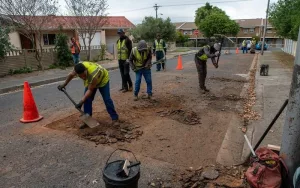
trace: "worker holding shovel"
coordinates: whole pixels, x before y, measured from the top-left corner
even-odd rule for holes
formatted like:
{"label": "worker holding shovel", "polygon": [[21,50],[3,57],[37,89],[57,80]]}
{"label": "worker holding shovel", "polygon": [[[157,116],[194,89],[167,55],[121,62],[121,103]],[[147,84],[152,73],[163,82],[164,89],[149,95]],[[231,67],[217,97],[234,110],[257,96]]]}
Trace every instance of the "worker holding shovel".
{"label": "worker holding shovel", "polygon": [[[113,122],[113,126],[118,124],[118,115],[115,109],[114,104],[110,96],[109,79],[109,74],[107,70],[100,65],[95,63],[89,62],[83,62],[75,65],[74,69],[68,76],[66,80],[63,84],[58,86],[58,89],[62,91],[77,74],[82,80],[83,78],[85,89],[83,98],[74,106],[80,110],[84,103],[84,113],[92,116],[92,103],[94,99],[97,89],[99,90],[101,94],[107,110]],[[85,124],[80,128],[84,128]]]}
{"label": "worker holding shovel", "polygon": [[132,49],[129,59],[130,66],[132,70],[136,73],[136,77],[134,95],[134,100],[137,101],[138,99],[138,94],[140,90],[140,86],[142,78],[143,75],[147,84],[147,89],[148,99],[151,99],[152,95],[152,85],[151,70],[152,62],[151,64],[152,56],[151,50],[152,49],[148,48],[147,44],[144,40],[140,40],[142,41],[139,41],[138,46]]}
{"label": "worker holding shovel", "polygon": [[218,68],[218,64],[215,59],[215,57],[217,57],[221,54],[219,53],[220,49],[220,44],[218,43],[213,44],[215,45],[208,45],[201,47],[199,51],[195,54],[195,62],[198,74],[199,83],[200,89],[201,89],[203,94],[210,91],[206,88],[205,84],[205,80],[207,75],[207,61],[209,57],[216,68]]}

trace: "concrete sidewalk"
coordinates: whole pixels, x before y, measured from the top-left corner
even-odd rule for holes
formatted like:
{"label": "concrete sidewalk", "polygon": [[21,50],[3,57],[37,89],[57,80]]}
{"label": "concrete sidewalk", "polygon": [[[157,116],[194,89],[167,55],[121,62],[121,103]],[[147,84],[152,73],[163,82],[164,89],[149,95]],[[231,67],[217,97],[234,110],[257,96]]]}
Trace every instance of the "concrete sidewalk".
{"label": "concrete sidewalk", "polygon": [[[36,71],[31,73],[25,74],[16,75],[8,76],[1,78],[0,79],[0,94],[1,94],[18,90],[22,89],[25,81],[28,81],[32,87],[51,83],[65,80],[68,73],[72,71],[73,67],[70,67],[64,70],[58,69],[54,69],[42,71]],[[178,56],[179,55],[184,55],[193,53],[197,52],[194,50],[190,50],[192,51],[182,52],[171,52],[167,54],[167,59],[171,59]],[[118,69],[118,64],[117,60],[113,60],[112,62],[101,64],[102,66],[108,70],[111,70]]]}
{"label": "concrete sidewalk", "polygon": [[[253,109],[258,112],[262,116],[259,120],[251,122],[248,126],[247,134],[251,142],[253,147],[254,147],[283,104],[286,99],[288,99],[292,77],[292,70],[281,64],[277,58],[270,52],[264,52],[263,56],[259,55],[257,72],[256,73],[256,96],[257,100],[255,105]],[[281,146],[281,139],[284,123],[286,113],[286,109],[285,109],[263,141],[260,146],[266,146],[269,144]],[[269,76],[260,76],[259,70],[261,64],[269,64]],[[244,144],[243,160],[250,152],[249,147]]]}

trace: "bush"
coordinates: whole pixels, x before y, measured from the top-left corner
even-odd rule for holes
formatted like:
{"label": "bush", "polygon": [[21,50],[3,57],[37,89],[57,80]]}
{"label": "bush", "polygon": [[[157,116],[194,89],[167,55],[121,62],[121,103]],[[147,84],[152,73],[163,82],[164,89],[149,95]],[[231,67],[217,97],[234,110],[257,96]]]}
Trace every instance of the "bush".
{"label": "bush", "polygon": [[4,58],[4,57],[8,51],[12,50],[12,46],[10,42],[9,37],[10,29],[8,28],[0,27],[0,60]]}
{"label": "bush", "polygon": [[58,64],[60,67],[67,67],[71,65],[72,63],[72,57],[71,52],[68,45],[68,37],[67,35],[63,33],[59,33],[56,38],[55,50],[56,49],[57,50],[57,54]]}
{"label": "bush", "polygon": [[30,67],[26,67],[26,66],[19,69],[15,69],[17,70],[10,69],[9,72],[10,75],[17,74],[29,73],[33,72],[32,68]]}
{"label": "bush", "polygon": [[99,58],[100,60],[104,60],[105,58],[106,49],[106,45],[105,44],[101,44],[101,46]]}

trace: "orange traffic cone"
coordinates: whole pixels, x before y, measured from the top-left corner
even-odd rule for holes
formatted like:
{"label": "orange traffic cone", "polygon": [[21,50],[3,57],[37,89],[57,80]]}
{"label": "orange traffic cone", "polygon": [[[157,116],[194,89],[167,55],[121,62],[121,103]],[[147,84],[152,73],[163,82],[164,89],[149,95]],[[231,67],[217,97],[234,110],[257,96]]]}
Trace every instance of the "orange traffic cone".
{"label": "orange traffic cone", "polygon": [[239,50],[237,46],[236,50],[236,54],[239,54]]}
{"label": "orange traffic cone", "polygon": [[30,87],[27,81],[25,82],[24,83],[23,103],[23,110],[24,108],[23,114],[23,118],[19,120],[24,123],[35,122],[41,120],[43,117],[39,115],[34,99],[32,94],[31,91]]}
{"label": "orange traffic cone", "polygon": [[178,57],[178,63],[176,69],[177,70],[182,70],[183,69],[182,62],[182,58],[180,54]]}

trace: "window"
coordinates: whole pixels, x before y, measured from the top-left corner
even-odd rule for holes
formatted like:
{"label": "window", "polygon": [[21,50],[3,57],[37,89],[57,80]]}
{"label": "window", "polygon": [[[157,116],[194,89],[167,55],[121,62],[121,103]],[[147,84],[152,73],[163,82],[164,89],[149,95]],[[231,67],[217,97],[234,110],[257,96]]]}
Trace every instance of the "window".
{"label": "window", "polygon": [[248,33],[248,29],[243,29],[243,33]]}
{"label": "window", "polygon": [[190,30],[185,30],[183,31],[184,35],[192,35],[192,31]]}
{"label": "window", "polygon": [[43,34],[44,45],[55,45],[55,43],[56,35],[54,34]]}
{"label": "window", "polygon": [[249,33],[254,33],[254,28],[250,28],[249,31]]}
{"label": "window", "polygon": [[267,28],[267,33],[272,33],[272,29],[271,28]]}

